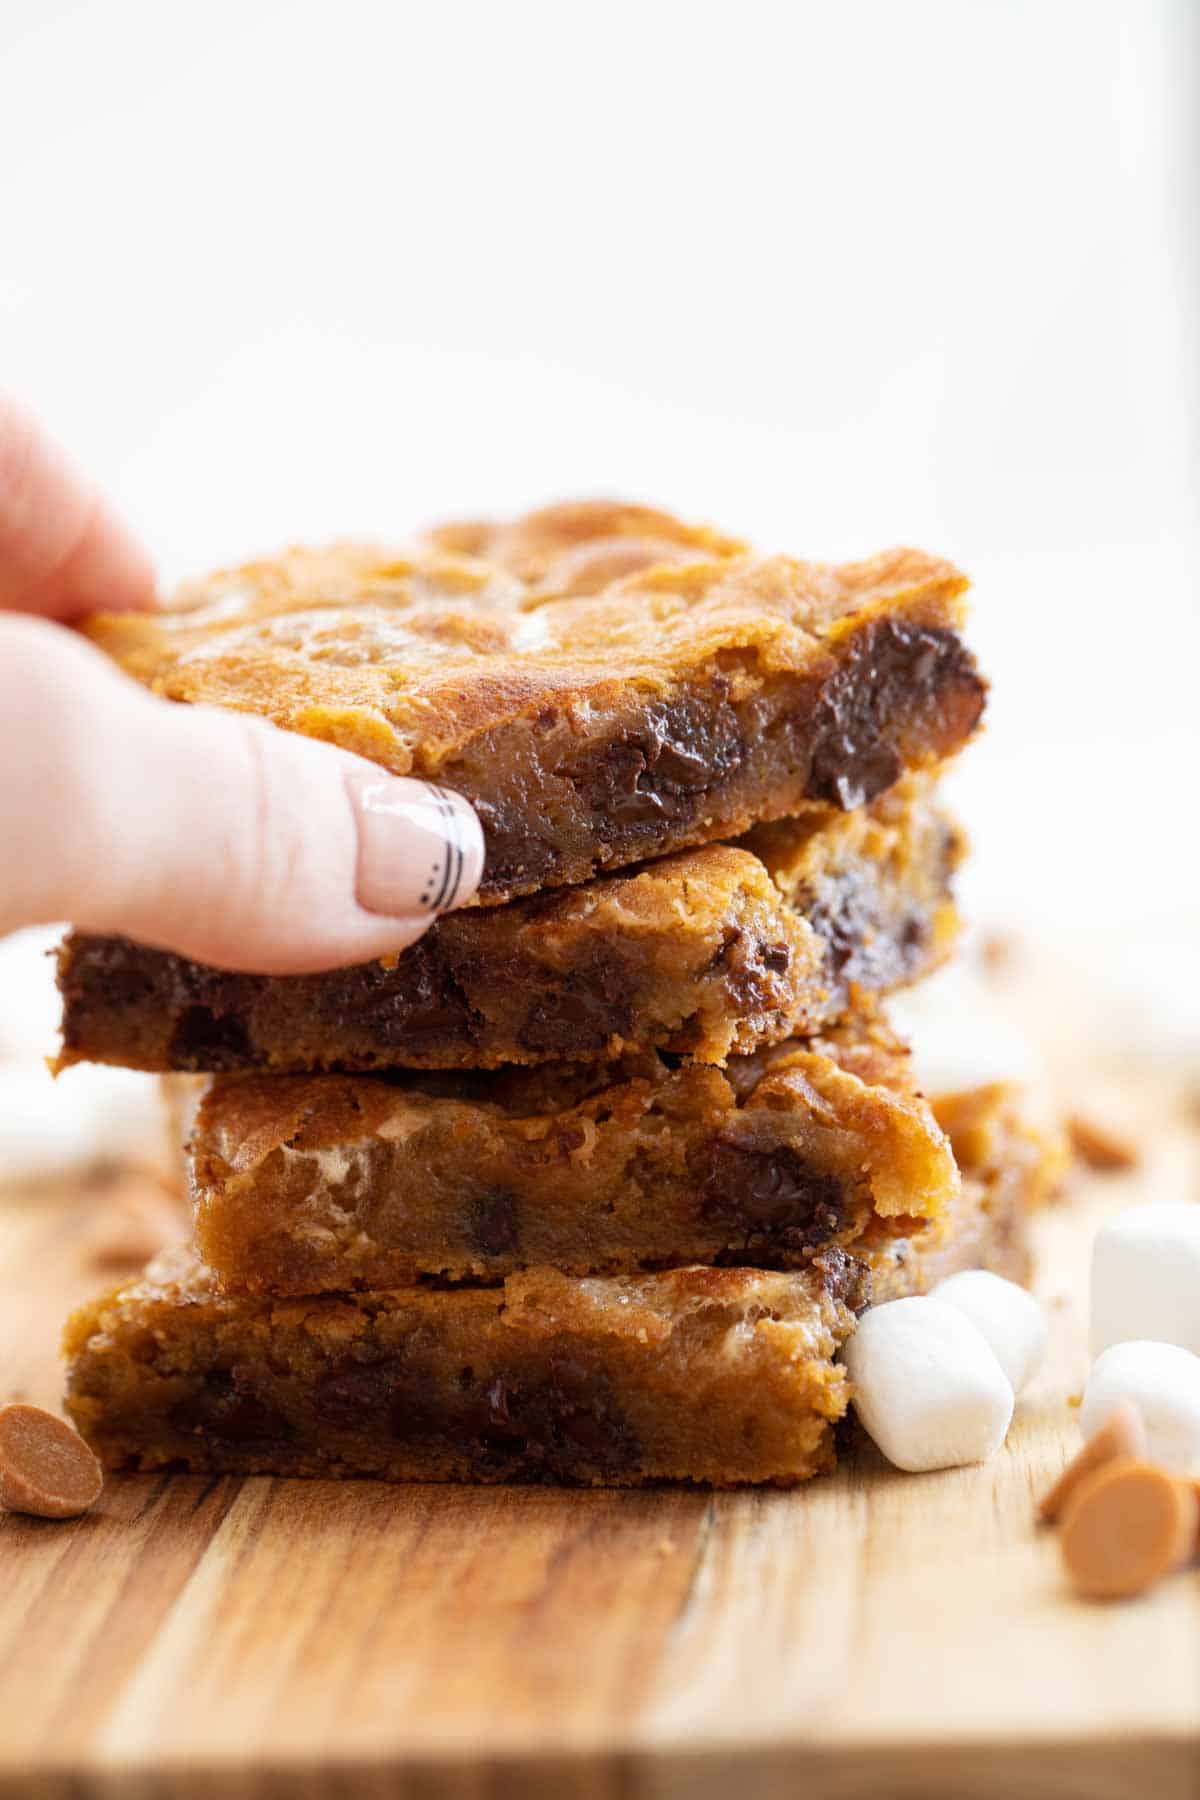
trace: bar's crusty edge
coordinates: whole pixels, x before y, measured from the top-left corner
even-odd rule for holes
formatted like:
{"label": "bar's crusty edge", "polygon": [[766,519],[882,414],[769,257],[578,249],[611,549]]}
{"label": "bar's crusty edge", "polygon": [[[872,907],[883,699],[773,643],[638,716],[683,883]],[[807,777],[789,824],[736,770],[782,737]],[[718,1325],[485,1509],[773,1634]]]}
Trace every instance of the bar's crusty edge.
{"label": "bar's crusty edge", "polygon": [[164,697],[257,713],[283,727],[342,745],[397,773],[423,777],[459,791],[478,808],[488,846],[480,902],[492,904],[697,844],[728,840],[762,821],[796,814],[813,804],[851,810],[885,791],[907,770],[934,766],[966,743],[982,715],[986,688],[961,637],[965,577],[948,562],[907,548],[839,567],[724,552],[730,541],[684,527],[664,562],[661,535],[629,560],[635,533],[621,540],[627,572],[596,587],[596,562],[581,574],[580,551],[591,541],[611,563],[612,525],[629,507],[563,508],[557,538],[553,511],[543,514],[537,580],[528,579],[525,550],[507,566],[451,552],[442,539],[393,556],[363,545],[292,551],[193,583],[162,613],[96,615],[85,628],[127,671]]}

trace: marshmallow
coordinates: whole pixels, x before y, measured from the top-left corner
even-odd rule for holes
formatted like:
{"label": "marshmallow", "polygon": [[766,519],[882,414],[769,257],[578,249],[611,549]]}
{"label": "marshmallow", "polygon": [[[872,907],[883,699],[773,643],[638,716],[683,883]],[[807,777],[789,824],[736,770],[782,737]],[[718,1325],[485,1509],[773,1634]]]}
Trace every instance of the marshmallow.
{"label": "marshmallow", "polygon": [[853,1405],[864,1427],[886,1457],[898,1467],[915,1473],[985,1460],[1002,1444],[1014,1409],[1012,1385],[982,1334],[959,1309],[929,1297],[909,1297],[880,1305],[866,1313],[841,1353],[854,1386]]}
{"label": "marshmallow", "polygon": [[1180,1473],[1200,1473],[1200,1357],[1175,1345],[1144,1340],[1110,1346],[1093,1364],[1084,1393],[1080,1422],[1085,1437],[1090,1437],[1104,1425],[1120,1402],[1127,1401],[1137,1409],[1145,1426],[1149,1457]]}
{"label": "marshmallow", "polygon": [[1046,1351],[1048,1329],[1042,1307],[1025,1289],[984,1269],[962,1270],[933,1287],[929,1297],[956,1308],[976,1326],[988,1343],[1017,1395],[1022,1391],[1039,1369]]}
{"label": "marshmallow", "polygon": [[1140,1339],[1172,1344],[1200,1354],[1200,1203],[1163,1201],[1127,1209],[1114,1216],[1097,1235],[1093,1247],[1091,1293],[1091,1348],[1094,1356],[1119,1343]]}

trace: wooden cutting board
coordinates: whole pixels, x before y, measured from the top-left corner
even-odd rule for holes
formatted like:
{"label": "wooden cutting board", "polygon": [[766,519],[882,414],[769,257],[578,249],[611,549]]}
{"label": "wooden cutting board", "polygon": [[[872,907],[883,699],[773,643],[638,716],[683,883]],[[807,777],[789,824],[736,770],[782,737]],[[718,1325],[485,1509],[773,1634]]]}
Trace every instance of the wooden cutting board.
{"label": "wooden cutting board", "polygon": [[[1054,1537],[1033,1527],[1033,1503],[1075,1447],[1070,1405],[1086,1373],[1082,1309],[1089,1238],[1104,1213],[1145,1196],[1200,1195],[1200,1133],[1182,1083],[1163,1078],[1093,1090],[1089,1110],[1134,1124],[1146,1156],[1134,1175],[1084,1178],[1039,1224],[1040,1287],[1055,1326],[1053,1364],[1022,1404],[1005,1450],[983,1467],[917,1478],[890,1471],[865,1444],[835,1476],[794,1492],[567,1492],[135,1477],[113,1479],[93,1516],[67,1524],[0,1518],[0,1794],[290,1800],[291,1796],[615,1796],[996,1797],[1040,1795],[1194,1800],[1200,1790],[1200,1573],[1192,1569],[1137,1602],[1109,1607],[1079,1603],[1063,1586]],[[0,1207],[0,1394],[55,1403],[60,1384],[55,1341],[66,1306],[99,1281],[87,1245],[101,1193],[15,1195]]]}

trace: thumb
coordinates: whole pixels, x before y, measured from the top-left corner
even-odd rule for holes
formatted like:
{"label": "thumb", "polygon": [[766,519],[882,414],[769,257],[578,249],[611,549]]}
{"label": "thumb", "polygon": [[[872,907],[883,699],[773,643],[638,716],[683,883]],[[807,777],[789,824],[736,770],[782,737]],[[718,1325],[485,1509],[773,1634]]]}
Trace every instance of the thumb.
{"label": "thumb", "polygon": [[281,731],[256,718],[164,702],[139,688],[82,639],[37,619],[0,616],[0,704],[8,741],[25,752],[0,775],[0,930],[69,917],[80,928],[121,934],[219,966],[265,973],[296,973],[368,960],[403,948],[418,938],[438,914],[471,898],[482,874],[484,853],[479,820],[463,798],[426,782],[398,778],[349,753]]}

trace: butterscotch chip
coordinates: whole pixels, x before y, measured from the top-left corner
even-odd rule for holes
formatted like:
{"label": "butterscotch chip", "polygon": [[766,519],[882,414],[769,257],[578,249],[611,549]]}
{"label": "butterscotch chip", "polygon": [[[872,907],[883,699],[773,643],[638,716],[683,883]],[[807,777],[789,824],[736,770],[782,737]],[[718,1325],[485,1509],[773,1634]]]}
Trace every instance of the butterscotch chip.
{"label": "butterscotch chip", "polygon": [[1072,1496],[1086,1477],[1109,1462],[1119,1459],[1145,1460],[1148,1453],[1146,1433],[1141,1415],[1133,1404],[1127,1401],[1119,1404],[1097,1432],[1092,1435],[1041,1501],[1038,1508],[1039,1515],[1045,1522],[1054,1522],[1061,1516]]}
{"label": "butterscotch chip", "polygon": [[1111,1127],[1083,1114],[1076,1113],[1069,1116],[1066,1125],[1072,1149],[1076,1157],[1090,1169],[1104,1173],[1117,1172],[1136,1167],[1140,1160],[1140,1149],[1131,1138]]}
{"label": "butterscotch chip", "polygon": [[23,1403],[12,1403],[0,1409],[0,1504],[9,1509],[47,1518],[67,1519],[87,1512],[101,1494],[103,1478],[99,1462],[84,1440],[68,1424],[41,1408]]}
{"label": "butterscotch chip", "polygon": [[1018,943],[1016,938],[1008,932],[998,931],[987,934],[980,946],[980,959],[985,975],[994,979],[999,979],[1011,971],[1018,955]]}
{"label": "butterscotch chip", "polygon": [[1147,1462],[1120,1458],[1094,1471],[1079,1485],[1066,1511],[1061,1537],[1062,1556],[1076,1588],[1084,1595],[1097,1598],[1117,1598],[1137,1594],[1190,1558],[1197,1535],[1198,1503],[1194,1486]]}

